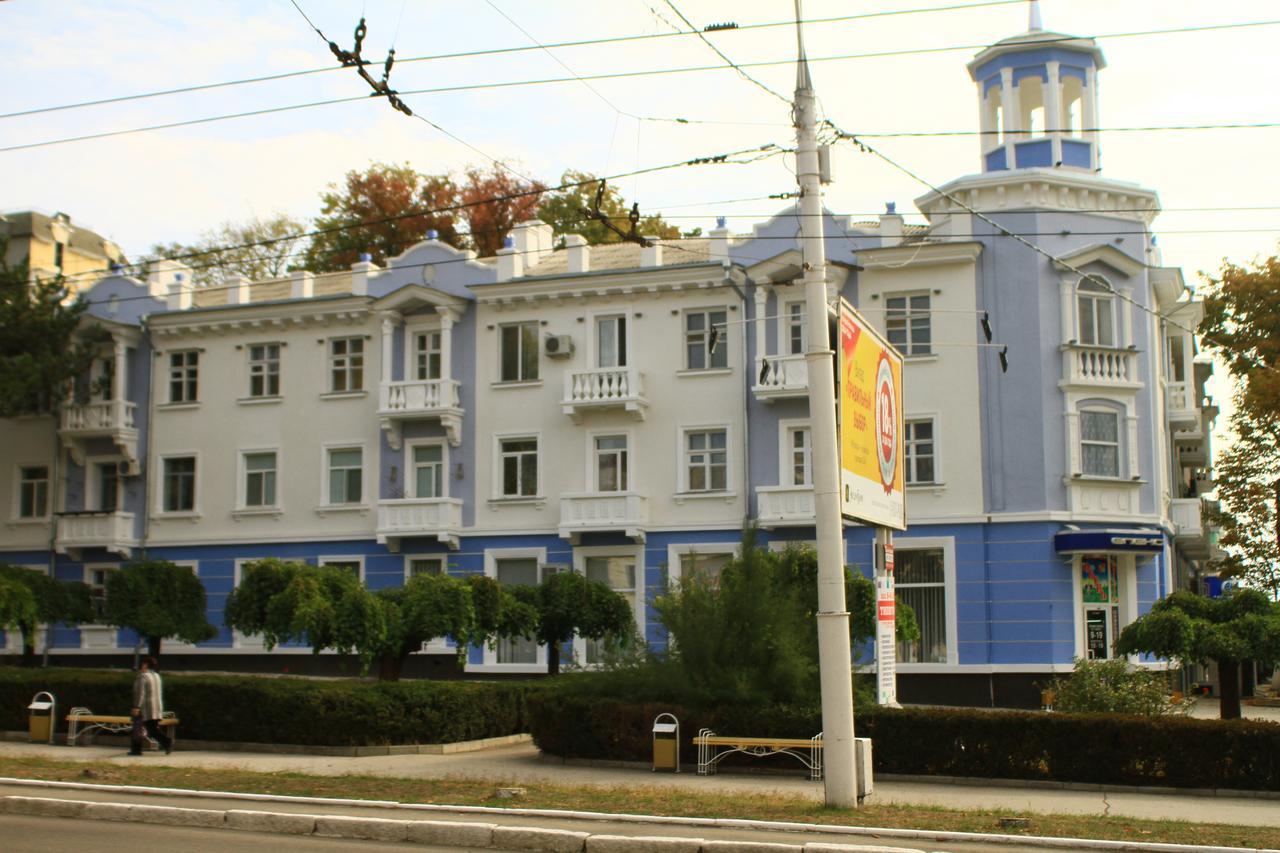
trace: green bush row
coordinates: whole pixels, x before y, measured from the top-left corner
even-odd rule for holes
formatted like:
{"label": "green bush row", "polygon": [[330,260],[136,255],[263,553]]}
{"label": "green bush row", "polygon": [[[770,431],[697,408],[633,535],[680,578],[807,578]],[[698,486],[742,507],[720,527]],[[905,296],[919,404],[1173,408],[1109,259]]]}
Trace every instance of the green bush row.
{"label": "green bush row", "polygon": [[[179,716],[181,738],[213,741],[341,746],[446,743],[526,732],[525,695],[536,687],[520,683],[429,681],[384,682],[236,676],[164,674],[164,706]],[[104,714],[129,714],[133,673],[101,670],[0,668],[0,729],[26,730],[30,700],[37,691],[47,690],[56,696],[59,734],[66,731],[65,715],[76,705]]]}
{"label": "green bush row", "polygon": [[[856,715],[857,736],[872,738],[875,770],[887,773],[1111,784],[1280,791],[1280,725],[1268,722],[1022,712],[999,712],[947,709],[873,709]],[[658,713],[672,712],[681,722],[681,761],[696,763],[692,738],[704,727],[723,735],[808,738],[821,731],[821,714],[818,706],[753,708],[738,706],[691,708],[664,702],[623,702],[578,690],[559,687],[530,694],[527,699],[528,722],[536,744],[546,752],[568,758],[649,761],[652,755],[652,724]],[[744,757],[734,763],[754,761]]]}

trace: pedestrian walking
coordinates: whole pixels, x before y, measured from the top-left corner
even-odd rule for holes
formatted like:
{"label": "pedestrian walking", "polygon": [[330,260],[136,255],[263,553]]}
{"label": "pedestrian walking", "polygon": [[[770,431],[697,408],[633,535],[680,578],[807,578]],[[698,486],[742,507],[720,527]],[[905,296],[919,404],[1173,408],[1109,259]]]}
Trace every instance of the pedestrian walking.
{"label": "pedestrian walking", "polygon": [[133,707],[132,712],[135,722],[131,735],[131,746],[130,755],[141,755],[144,742],[147,735],[158,742],[167,755],[172,751],[173,742],[171,737],[162,731],[160,721],[163,716],[162,682],[159,673],[155,671],[156,663],[154,657],[144,656],[140,661],[138,671],[133,687]]}

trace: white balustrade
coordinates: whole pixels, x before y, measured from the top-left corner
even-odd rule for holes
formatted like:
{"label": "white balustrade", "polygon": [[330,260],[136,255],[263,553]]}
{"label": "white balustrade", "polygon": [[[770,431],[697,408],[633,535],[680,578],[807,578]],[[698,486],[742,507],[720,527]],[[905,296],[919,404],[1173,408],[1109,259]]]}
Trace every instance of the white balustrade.
{"label": "white balustrade", "polygon": [[565,403],[576,405],[605,405],[622,404],[639,399],[642,395],[640,374],[632,368],[603,368],[580,371],[573,371],[565,373]]}
{"label": "white balustrade", "polygon": [[135,429],[136,403],[122,400],[109,400],[82,404],[71,404],[64,407],[61,413],[61,430],[68,432],[99,433]]}
{"label": "white balustrade", "polygon": [[789,393],[807,393],[808,378],[807,363],[803,354],[765,356],[757,360],[755,393],[762,396],[777,396]]}
{"label": "white balustrade", "polygon": [[432,498],[428,499],[396,499],[379,501],[377,531],[379,537],[391,536],[398,537],[422,535],[430,536],[457,532],[462,527],[462,500],[453,498]]}
{"label": "white balustrade", "polygon": [[1203,535],[1202,502],[1198,497],[1188,499],[1173,499],[1170,503],[1170,519],[1175,525],[1178,536],[1185,536],[1198,537]]}
{"label": "white balustrade", "polygon": [[594,492],[561,495],[561,517],[560,526],[562,531],[588,530],[629,529],[643,527],[648,521],[648,497],[632,492]]}
{"label": "white balustrade", "polygon": [[815,519],[815,507],[814,490],[812,486],[781,486],[777,487],[757,487],[758,514],[761,524],[799,523],[812,524]]}
{"label": "white balustrade", "polygon": [[406,414],[431,412],[459,407],[459,382],[455,380],[438,379],[426,380],[385,382],[380,385],[380,411],[388,414],[399,413]]}
{"label": "white balustrade", "polygon": [[57,542],[59,550],[74,548],[103,547],[114,550],[135,545],[134,526],[135,513],[126,512],[87,512],[58,516],[57,521]]}
{"label": "white balustrade", "polygon": [[1075,345],[1067,346],[1068,368],[1068,381],[1075,384],[1096,385],[1137,385],[1141,383],[1137,370],[1136,351],[1132,350]]}

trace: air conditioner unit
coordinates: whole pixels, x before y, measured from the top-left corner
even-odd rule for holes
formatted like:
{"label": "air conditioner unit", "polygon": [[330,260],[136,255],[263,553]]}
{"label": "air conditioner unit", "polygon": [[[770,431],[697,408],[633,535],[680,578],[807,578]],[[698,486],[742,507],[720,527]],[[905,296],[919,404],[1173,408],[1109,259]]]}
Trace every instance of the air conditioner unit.
{"label": "air conditioner unit", "polygon": [[118,476],[123,477],[132,477],[140,475],[140,461],[136,459],[131,460],[122,460],[117,463],[117,468]]}
{"label": "air conditioner unit", "polygon": [[554,358],[568,358],[574,353],[574,346],[571,335],[546,335],[544,347],[547,355]]}

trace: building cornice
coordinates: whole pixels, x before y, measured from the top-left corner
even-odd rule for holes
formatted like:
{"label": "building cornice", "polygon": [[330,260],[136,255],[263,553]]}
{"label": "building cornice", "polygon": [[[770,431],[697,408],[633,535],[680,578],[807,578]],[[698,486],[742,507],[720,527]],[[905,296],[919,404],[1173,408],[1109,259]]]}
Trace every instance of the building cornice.
{"label": "building cornice", "polygon": [[860,249],[857,256],[860,263],[867,271],[898,268],[907,263],[912,267],[966,263],[973,263],[982,254],[983,244],[976,242],[947,242],[943,243],[917,243],[881,248]]}
{"label": "building cornice", "polygon": [[1036,168],[997,171],[961,177],[915,199],[915,205],[929,220],[942,215],[970,213],[969,208],[984,213],[1028,210],[1095,214],[1150,225],[1161,211],[1158,194],[1137,184],[1109,179],[1096,175],[1062,169]]}

